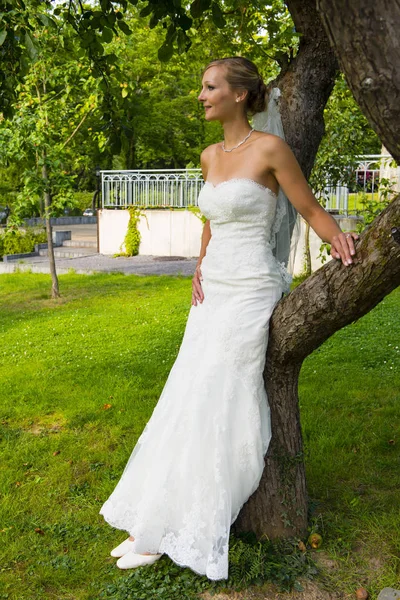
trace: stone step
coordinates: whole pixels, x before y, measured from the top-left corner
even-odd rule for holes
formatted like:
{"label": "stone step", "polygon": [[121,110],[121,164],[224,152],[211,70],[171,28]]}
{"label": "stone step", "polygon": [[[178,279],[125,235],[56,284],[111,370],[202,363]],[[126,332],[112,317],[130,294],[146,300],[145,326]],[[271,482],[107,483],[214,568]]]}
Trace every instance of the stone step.
{"label": "stone step", "polygon": [[95,240],[64,240],[62,244],[63,247],[85,247],[96,248],[97,250],[97,241]]}
{"label": "stone step", "polygon": [[[63,247],[54,248],[54,256],[58,258],[75,258],[94,255],[98,253],[94,248],[86,247],[77,247],[67,248],[63,249]],[[48,256],[48,249],[42,249],[38,251],[40,256]]]}

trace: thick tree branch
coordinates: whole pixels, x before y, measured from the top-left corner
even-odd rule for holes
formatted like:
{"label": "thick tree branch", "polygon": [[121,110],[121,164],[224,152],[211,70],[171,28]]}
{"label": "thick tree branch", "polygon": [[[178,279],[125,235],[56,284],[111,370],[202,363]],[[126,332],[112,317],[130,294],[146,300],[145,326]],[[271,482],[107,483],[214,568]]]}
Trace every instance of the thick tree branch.
{"label": "thick tree branch", "polygon": [[299,363],[336,331],[364,315],[371,310],[388,294],[400,284],[400,245],[395,240],[396,235],[392,235],[392,228],[400,227],[400,196],[397,196],[364,233],[357,244],[357,262],[349,267],[344,267],[340,261],[333,260],[317,271],[282,301],[277,307],[273,314],[270,325],[270,338],[268,355],[274,364]]}

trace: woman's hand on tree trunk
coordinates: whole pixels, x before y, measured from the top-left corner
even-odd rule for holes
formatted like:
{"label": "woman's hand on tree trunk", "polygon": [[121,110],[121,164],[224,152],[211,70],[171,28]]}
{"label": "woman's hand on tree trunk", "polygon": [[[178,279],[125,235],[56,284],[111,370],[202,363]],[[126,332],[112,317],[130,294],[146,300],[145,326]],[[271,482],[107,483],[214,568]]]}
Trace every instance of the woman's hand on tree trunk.
{"label": "woman's hand on tree trunk", "polygon": [[353,257],[356,253],[354,244],[354,240],[358,240],[359,236],[356,232],[350,232],[346,233],[342,232],[341,233],[333,237],[331,243],[331,249],[330,253],[333,258],[341,260],[344,265],[348,266],[353,263]]}

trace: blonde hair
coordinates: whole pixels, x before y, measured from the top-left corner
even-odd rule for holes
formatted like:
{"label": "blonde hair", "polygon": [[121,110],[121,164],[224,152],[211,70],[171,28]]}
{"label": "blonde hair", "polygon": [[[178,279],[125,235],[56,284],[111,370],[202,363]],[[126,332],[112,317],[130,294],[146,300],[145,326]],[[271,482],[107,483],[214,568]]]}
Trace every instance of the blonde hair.
{"label": "blonde hair", "polygon": [[266,106],[266,87],[256,65],[248,59],[243,57],[226,57],[228,58],[217,59],[210,62],[205,68],[203,73],[212,66],[222,66],[226,67],[226,79],[231,88],[236,89],[243,89],[248,91],[246,98],[246,102],[245,106],[246,112],[252,115],[265,110]]}

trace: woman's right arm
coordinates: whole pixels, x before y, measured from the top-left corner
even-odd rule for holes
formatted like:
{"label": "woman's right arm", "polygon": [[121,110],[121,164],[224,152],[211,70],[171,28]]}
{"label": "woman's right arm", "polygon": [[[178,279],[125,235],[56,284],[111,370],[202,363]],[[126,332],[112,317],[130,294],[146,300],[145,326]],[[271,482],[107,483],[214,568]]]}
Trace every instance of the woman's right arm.
{"label": "woman's right arm", "polygon": [[[201,240],[201,248],[194,275],[192,282],[192,305],[196,306],[198,302],[202,302],[204,298],[204,295],[201,284],[202,277],[201,272],[201,264],[206,252],[207,246],[211,238],[211,229],[209,220],[206,220],[203,229]],[[207,160],[209,154],[207,147],[201,154],[201,165],[203,178],[206,182],[208,169]]]}

